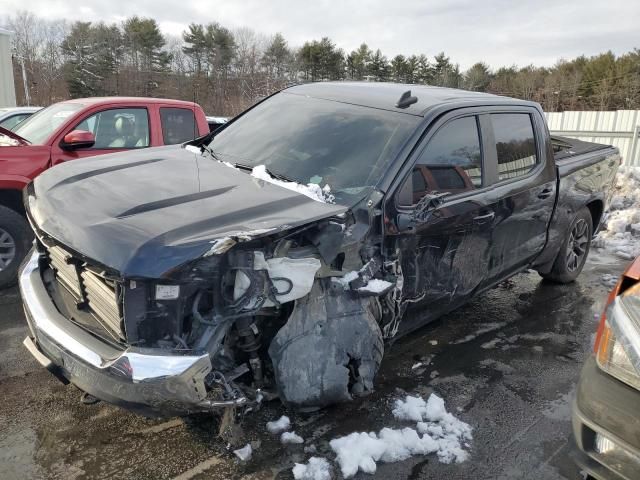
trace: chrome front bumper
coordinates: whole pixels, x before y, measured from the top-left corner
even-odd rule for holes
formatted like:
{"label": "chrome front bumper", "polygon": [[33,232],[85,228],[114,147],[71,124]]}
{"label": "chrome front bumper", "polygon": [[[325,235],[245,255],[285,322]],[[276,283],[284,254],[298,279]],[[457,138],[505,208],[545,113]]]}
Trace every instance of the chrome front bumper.
{"label": "chrome front bumper", "polygon": [[36,251],[32,251],[22,265],[19,276],[19,284],[31,336],[24,340],[25,345],[39,362],[56,374],[60,374],[83,390],[100,399],[146,415],[161,416],[207,411],[246,403],[246,397],[241,397],[231,400],[208,400],[204,380],[212,368],[208,353],[184,355],[153,349],[130,347],[124,350],[120,350],[90,334],[60,314],[46,289],[40,273],[40,256]]}

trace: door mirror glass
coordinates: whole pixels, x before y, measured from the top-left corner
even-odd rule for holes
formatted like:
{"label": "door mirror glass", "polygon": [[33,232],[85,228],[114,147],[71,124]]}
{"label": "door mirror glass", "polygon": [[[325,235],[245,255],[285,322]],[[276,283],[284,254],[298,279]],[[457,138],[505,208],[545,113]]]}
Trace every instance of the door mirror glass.
{"label": "door mirror glass", "polygon": [[95,143],[95,138],[94,134],[88,131],[80,130],[74,130],[66,134],[61,144],[61,148],[68,150],[73,150],[81,148],[88,148],[92,147]]}

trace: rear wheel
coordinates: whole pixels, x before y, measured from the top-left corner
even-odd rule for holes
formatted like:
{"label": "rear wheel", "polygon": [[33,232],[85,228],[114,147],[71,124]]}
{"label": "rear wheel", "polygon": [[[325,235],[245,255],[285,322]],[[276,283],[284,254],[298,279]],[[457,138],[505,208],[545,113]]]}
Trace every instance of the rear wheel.
{"label": "rear wheel", "polygon": [[574,218],[569,229],[569,233],[562,246],[554,263],[552,270],[547,274],[542,274],[543,278],[559,283],[569,283],[575,280],[582,270],[590,248],[593,231],[593,225],[590,211],[585,207],[580,210]]}
{"label": "rear wheel", "polygon": [[12,285],[16,282],[18,269],[20,263],[26,255],[30,247],[32,236],[31,230],[25,219],[18,213],[4,206],[0,206],[0,288],[4,288]]}

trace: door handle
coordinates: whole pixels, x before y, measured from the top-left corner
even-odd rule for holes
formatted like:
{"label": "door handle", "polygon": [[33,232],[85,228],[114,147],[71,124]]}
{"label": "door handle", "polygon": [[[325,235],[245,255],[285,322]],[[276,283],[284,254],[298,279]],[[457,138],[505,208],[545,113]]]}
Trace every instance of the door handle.
{"label": "door handle", "polygon": [[494,219],[495,215],[495,212],[490,212],[473,218],[474,223],[479,224],[480,224],[486,223]]}
{"label": "door handle", "polygon": [[537,196],[538,198],[543,199],[549,198],[554,192],[555,191],[551,188],[544,188]]}

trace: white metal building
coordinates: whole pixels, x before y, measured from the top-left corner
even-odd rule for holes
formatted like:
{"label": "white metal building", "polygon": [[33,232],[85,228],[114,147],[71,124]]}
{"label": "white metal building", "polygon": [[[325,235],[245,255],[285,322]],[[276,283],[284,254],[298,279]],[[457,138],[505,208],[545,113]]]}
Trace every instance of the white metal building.
{"label": "white metal building", "polygon": [[550,132],[554,134],[575,138],[586,141],[613,145],[619,148],[624,164],[640,166],[640,110],[619,110],[615,111],[582,111],[546,112]]}
{"label": "white metal building", "polygon": [[11,51],[11,32],[0,28],[0,107],[11,107],[16,106],[15,88],[13,74]]}

